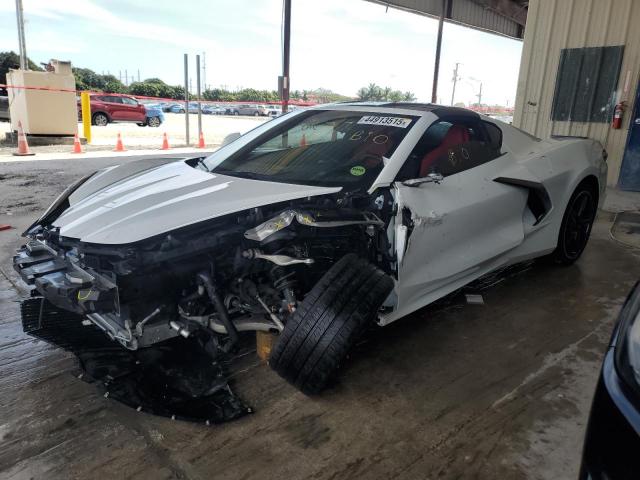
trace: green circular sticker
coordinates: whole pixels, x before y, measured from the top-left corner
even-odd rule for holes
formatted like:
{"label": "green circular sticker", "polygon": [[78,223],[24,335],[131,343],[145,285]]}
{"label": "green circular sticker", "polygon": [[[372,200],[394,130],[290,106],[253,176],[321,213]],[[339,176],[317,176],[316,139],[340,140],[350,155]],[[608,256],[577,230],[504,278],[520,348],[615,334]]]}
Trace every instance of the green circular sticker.
{"label": "green circular sticker", "polygon": [[362,166],[355,166],[350,169],[350,171],[351,175],[356,176],[362,176],[366,171],[366,169]]}

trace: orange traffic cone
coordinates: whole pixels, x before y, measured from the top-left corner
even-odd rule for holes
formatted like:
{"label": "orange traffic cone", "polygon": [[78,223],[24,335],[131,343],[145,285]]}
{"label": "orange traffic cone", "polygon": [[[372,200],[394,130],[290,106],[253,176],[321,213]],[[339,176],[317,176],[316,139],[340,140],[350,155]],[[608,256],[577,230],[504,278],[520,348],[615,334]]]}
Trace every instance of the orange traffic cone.
{"label": "orange traffic cone", "polygon": [[169,150],[170,148],[169,141],[168,143],[168,138],[166,133],[167,132],[163,133],[163,138],[161,150]]}
{"label": "orange traffic cone", "polygon": [[204,138],[202,132],[200,132],[199,137],[198,148],[204,148],[206,147]]}
{"label": "orange traffic cone", "polygon": [[306,136],[307,135],[303,134],[301,139],[300,142],[300,146],[307,146]]}
{"label": "orange traffic cone", "polygon": [[27,140],[22,127],[21,121],[18,121],[18,151],[13,153],[14,156],[27,156],[34,155],[34,153],[30,151],[28,145]]}
{"label": "orange traffic cone", "polygon": [[76,133],[74,136],[74,140],[73,149],[71,153],[78,154],[83,152],[79,138],[78,134]]}
{"label": "orange traffic cone", "polygon": [[114,150],[116,152],[123,152],[127,150],[124,147],[120,133],[117,134],[117,139],[116,146]]}

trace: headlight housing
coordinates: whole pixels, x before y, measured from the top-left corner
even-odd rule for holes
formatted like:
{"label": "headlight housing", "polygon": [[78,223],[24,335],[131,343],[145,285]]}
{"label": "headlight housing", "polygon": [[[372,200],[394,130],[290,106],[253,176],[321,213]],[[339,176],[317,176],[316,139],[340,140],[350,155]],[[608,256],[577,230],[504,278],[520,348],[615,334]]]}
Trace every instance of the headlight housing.
{"label": "headlight housing", "polygon": [[636,393],[640,400],[640,282],[638,282],[627,299],[620,314],[618,337],[616,343],[616,347],[615,364],[617,372],[627,385]]}

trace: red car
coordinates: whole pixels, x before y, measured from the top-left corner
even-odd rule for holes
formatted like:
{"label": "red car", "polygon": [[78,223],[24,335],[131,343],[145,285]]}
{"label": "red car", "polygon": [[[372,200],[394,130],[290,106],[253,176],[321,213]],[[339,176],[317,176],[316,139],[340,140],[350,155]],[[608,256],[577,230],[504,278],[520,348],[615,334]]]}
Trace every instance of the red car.
{"label": "red car", "polygon": [[[134,122],[140,126],[159,126],[160,122],[156,125],[150,123],[151,117],[148,117],[146,107],[135,99],[127,96],[108,94],[90,94],[90,100],[92,120],[92,124],[98,126],[105,126],[109,123],[114,122]],[[78,109],[80,114],[80,103]]]}

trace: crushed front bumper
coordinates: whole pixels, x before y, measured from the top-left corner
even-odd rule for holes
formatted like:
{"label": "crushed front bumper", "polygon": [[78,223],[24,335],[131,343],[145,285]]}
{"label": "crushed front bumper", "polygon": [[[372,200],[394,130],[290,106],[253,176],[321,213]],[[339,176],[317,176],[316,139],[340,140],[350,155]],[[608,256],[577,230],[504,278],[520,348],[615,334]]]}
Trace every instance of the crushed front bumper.
{"label": "crushed front bumper", "polygon": [[39,293],[56,306],[75,313],[86,314],[102,311],[119,311],[117,287],[114,283],[103,277],[81,268],[73,261],[73,257],[62,256],[52,248],[39,240],[29,240],[17,253],[13,258],[14,269],[18,272],[26,284],[35,286]]}
{"label": "crushed front bumper", "polygon": [[[34,286],[36,290],[52,304],[67,311],[84,315],[110,337],[129,349],[134,350],[140,347],[147,346],[177,336],[176,332],[170,328],[168,322],[163,321],[158,308],[134,327],[131,320],[120,306],[117,285],[109,279],[91,270],[83,268],[78,264],[77,258],[70,252],[62,254],[43,242],[31,239],[21,248],[13,258],[14,269],[18,272],[25,283]],[[152,319],[160,322],[151,322]]]}

